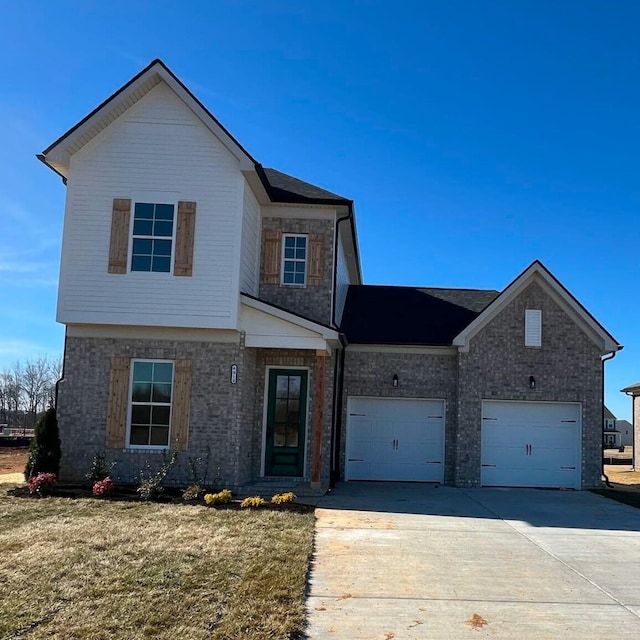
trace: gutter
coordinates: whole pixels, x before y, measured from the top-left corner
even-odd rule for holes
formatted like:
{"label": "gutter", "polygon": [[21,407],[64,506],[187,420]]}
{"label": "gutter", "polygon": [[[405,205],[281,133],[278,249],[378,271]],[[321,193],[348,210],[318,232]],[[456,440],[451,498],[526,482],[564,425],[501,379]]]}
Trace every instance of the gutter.
{"label": "gutter", "polygon": [[[613,359],[616,355],[618,351],[613,351],[601,359],[602,367],[602,403],[601,414],[600,431],[603,432],[605,415],[604,411],[605,407],[604,399],[605,393],[605,362]],[[604,456],[602,451],[600,456],[601,460],[601,475],[605,480],[607,487],[613,487],[604,469]],[[601,439],[601,449],[603,445],[603,441]],[[623,349],[621,345],[619,349]]]}

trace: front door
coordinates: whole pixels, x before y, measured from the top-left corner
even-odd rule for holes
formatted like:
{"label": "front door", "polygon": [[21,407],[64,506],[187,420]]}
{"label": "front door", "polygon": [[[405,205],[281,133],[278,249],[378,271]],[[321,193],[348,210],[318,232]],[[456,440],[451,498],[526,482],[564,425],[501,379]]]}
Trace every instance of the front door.
{"label": "front door", "polygon": [[266,443],[265,458],[265,476],[287,476],[302,477],[304,472],[304,459],[307,391],[307,371],[282,369],[270,369],[268,378]]}

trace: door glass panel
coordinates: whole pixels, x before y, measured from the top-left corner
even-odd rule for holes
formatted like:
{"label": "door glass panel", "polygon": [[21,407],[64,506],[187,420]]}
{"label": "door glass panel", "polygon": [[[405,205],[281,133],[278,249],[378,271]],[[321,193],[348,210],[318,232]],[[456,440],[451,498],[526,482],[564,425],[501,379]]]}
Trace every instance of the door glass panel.
{"label": "door glass panel", "polygon": [[297,447],[299,442],[298,438],[299,432],[297,424],[293,425],[289,424],[287,428],[287,433],[286,446],[291,447]]}
{"label": "door glass panel", "polygon": [[285,446],[287,438],[286,428],[286,424],[280,423],[276,423],[274,430],[274,446],[279,447]]}
{"label": "door glass panel", "polygon": [[277,375],[276,392],[276,398],[288,398],[288,381],[289,377],[287,376]]}
{"label": "door glass panel", "polygon": [[275,414],[275,421],[278,423],[285,423],[287,420],[287,399],[276,399]]}
{"label": "door glass panel", "polygon": [[288,393],[289,398],[294,398],[298,399],[300,396],[300,392],[301,376],[290,376],[289,379],[289,395]]}
{"label": "door glass panel", "polygon": [[288,405],[287,422],[290,424],[299,424],[299,400],[289,400]]}

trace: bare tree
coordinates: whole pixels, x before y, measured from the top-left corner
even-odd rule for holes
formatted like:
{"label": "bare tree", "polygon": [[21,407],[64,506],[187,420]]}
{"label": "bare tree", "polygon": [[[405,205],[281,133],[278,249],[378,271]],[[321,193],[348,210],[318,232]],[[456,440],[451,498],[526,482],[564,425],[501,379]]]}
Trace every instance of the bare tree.
{"label": "bare tree", "polygon": [[51,366],[50,359],[46,356],[41,356],[34,360],[27,360],[22,372],[21,383],[25,397],[26,405],[26,410],[29,415],[29,423],[34,424],[39,410],[44,410],[49,394],[51,378]]}

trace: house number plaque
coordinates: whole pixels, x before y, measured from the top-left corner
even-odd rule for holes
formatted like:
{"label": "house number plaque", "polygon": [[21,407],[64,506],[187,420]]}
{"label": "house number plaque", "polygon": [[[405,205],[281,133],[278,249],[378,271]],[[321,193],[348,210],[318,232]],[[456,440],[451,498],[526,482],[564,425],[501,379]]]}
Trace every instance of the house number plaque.
{"label": "house number plaque", "polygon": [[231,367],[231,384],[236,384],[237,380],[237,373],[238,369],[237,364],[233,364]]}

